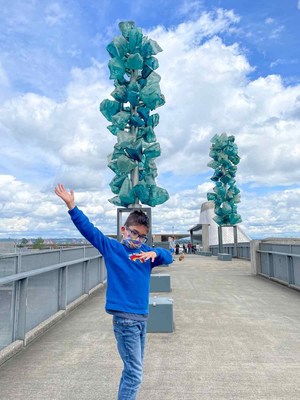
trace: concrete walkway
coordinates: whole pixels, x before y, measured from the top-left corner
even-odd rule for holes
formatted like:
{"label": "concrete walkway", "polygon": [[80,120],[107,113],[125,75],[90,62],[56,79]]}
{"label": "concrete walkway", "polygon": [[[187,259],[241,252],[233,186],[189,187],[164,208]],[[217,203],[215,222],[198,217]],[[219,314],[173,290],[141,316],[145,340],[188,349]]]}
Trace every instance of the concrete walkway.
{"label": "concrete walkway", "polygon": [[[176,261],[168,270],[172,277],[172,293],[165,295],[174,299],[175,332],[170,334],[148,334],[145,361],[144,380],[138,400],[229,400],[233,399],[246,400],[250,399],[261,400],[300,400],[300,293],[265,279],[250,275],[250,262],[239,260],[228,262],[219,261],[214,257],[188,255],[183,262]],[[20,353],[0,367],[0,400],[116,400],[118,384],[122,366],[117,353],[111,326],[111,317],[104,313],[105,293],[102,289]]]}

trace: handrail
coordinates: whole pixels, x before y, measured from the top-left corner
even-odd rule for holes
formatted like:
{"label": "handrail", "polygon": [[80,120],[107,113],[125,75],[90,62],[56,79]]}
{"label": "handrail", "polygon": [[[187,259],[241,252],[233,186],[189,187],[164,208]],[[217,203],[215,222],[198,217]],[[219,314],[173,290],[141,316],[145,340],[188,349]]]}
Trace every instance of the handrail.
{"label": "handrail", "polygon": [[257,250],[258,253],[262,253],[271,254],[287,256],[292,257],[300,257],[300,254],[286,253],[279,252],[275,252],[271,250],[267,251],[269,250]]}
{"label": "handrail", "polygon": [[[13,323],[9,327],[8,340],[0,345],[0,352],[10,344],[14,342],[18,344],[17,348],[19,349],[19,341],[22,341],[24,346],[36,337],[38,332],[43,332],[57,320],[68,314],[73,308],[91,294],[98,285],[106,282],[105,260],[103,256],[100,252],[95,255],[86,256],[84,251],[83,257],[50,265],[44,267],[40,267],[37,261],[36,265],[40,268],[22,272],[19,272],[0,278],[0,289],[5,290],[4,285],[11,284],[10,319]],[[57,278],[56,289],[53,293],[53,302],[48,309],[49,313],[38,315],[33,319],[33,323],[28,324],[28,311],[32,310],[32,304],[28,307],[28,297],[30,293],[28,289],[31,283],[30,278],[53,272],[57,272]],[[82,275],[77,278],[74,295],[70,289],[69,284],[70,280],[77,275],[72,275],[72,266],[80,265]],[[8,353],[17,351],[13,345],[6,355],[0,354],[0,365],[6,358]],[[18,254],[18,269],[20,266],[21,259]],[[46,314],[51,316],[46,318]]]}
{"label": "handrail", "polygon": [[0,285],[3,285],[17,281],[31,277],[56,270],[61,268],[88,261],[94,259],[100,258],[103,256],[100,254],[96,256],[82,258],[53,265],[37,269],[19,273],[7,276],[3,278],[0,278]]}

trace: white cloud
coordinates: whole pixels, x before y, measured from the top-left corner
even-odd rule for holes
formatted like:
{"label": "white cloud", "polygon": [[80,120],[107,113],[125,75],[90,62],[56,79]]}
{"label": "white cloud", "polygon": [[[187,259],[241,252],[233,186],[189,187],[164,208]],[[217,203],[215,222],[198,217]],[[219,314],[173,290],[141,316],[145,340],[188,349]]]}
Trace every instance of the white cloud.
{"label": "white cloud", "polygon": [[265,23],[269,25],[273,24],[275,22],[274,18],[272,18],[268,17],[267,19],[266,17]]}
{"label": "white cloud", "polygon": [[[184,232],[198,221],[201,203],[206,200],[206,194],[213,184],[202,180],[202,176],[213,172],[208,168],[210,140],[213,135],[224,131],[235,135],[241,158],[237,178],[239,184],[257,186],[292,185],[299,182],[300,170],[299,160],[300,104],[300,85],[286,87],[279,76],[271,75],[250,81],[249,74],[253,68],[238,44],[227,45],[217,36],[219,32],[230,31],[239,20],[233,12],[218,10],[215,14],[203,13],[199,18],[168,30],[160,26],[147,34],[158,41],[164,51],[158,55],[160,66],[157,72],[162,76],[161,88],[166,97],[166,105],[156,111],[160,114],[160,123],[156,129],[157,136],[162,148],[162,156],[157,160],[159,173],[170,172],[175,182],[177,176],[186,176],[187,189],[173,187],[169,182],[170,201],[153,209],[154,231],[169,231],[174,227],[175,232]],[[88,69],[72,69],[71,81],[66,88],[64,100],[59,101],[32,93],[13,97],[0,106],[0,124],[2,143],[0,150],[0,189],[1,211],[5,212],[5,220],[0,227],[0,234],[5,237],[10,234],[23,235],[27,232],[34,232],[38,235],[50,233],[54,236],[70,230],[72,235],[77,235],[68,218],[65,207],[53,193],[54,184],[60,181],[76,191],[78,203],[88,214],[94,222],[108,233],[115,233],[115,208],[106,200],[113,196],[107,184],[114,175],[107,167],[107,155],[111,153],[116,140],[106,129],[108,123],[99,112],[99,103],[113,91],[113,82],[109,82],[107,65],[93,63]],[[289,221],[299,221],[298,189],[284,191],[284,195],[275,189],[269,194],[253,196],[253,191],[243,190],[239,211],[250,234],[262,230],[267,233],[273,229],[282,233],[292,230],[299,233],[299,228]],[[190,174],[199,175],[201,180],[193,187],[188,185]]]}
{"label": "white cloud", "polygon": [[59,23],[67,17],[67,13],[66,12],[59,3],[55,2],[54,2],[47,5],[45,12],[46,13],[45,18],[46,23],[51,26]]}
{"label": "white cloud", "polygon": [[190,19],[194,16],[199,15],[199,12],[202,10],[203,6],[203,2],[198,0],[184,0],[181,4],[178,10],[178,13],[182,15],[186,16]]}
{"label": "white cloud", "polygon": [[297,189],[276,190],[268,194],[260,196],[248,194],[243,198],[243,201],[240,206],[240,211],[243,216],[243,220],[244,224],[247,228],[247,233],[251,236],[255,236],[257,235],[266,237],[271,236],[285,236],[294,237],[296,232],[300,237],[299,224],[295,221],[299,221],[300,215],[299,199],[300,189],[296,188]]}
{"label": "white cloud", "polygon": [[[216,133],[228,132],[235,135],[242,159],[239,170],[240,179],[244,182],[253,181],[269,185],[294,184],[300,172],[300,167],[296,156],[299,150],[299,106],[300,86],[285,87],[278,75],[262,77],[254,81],[249,81],[248,77],[251,67],[237,45],[225,46],[219,38],[213,38],[198,47],[188,46],[184,39],[176,31],[155,31],[157,40],[165,50],[160,56],[160,73],[162,77],[161,85],[167,101],[161,112],[161,122],[158,128],[162,138],[163,158],[159,161],[161,168],[188,175],[194,171],[203,172],[208,161],[209,139]],[[269,177],[271,172],[274,179]]]}

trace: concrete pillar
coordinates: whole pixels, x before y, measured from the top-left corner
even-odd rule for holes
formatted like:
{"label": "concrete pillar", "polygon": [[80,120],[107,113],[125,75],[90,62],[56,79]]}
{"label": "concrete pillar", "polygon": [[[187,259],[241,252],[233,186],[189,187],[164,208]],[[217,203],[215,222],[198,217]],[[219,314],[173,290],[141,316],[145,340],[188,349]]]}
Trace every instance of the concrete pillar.
{"label": "concrete pillar", "polygon": [[260,256],[258,252],[257,251],[259,250],[259,246],[261,242],[260,240],[251,240],[250,243],[250,249],[251,269],[251,274],[253,275],[257,275],[261,270],[260,260]]}
{"label": "concrete pillar", "polygon": [[207,252],[208,250],[209,252],[209,224],[202,224],[202,250]]}

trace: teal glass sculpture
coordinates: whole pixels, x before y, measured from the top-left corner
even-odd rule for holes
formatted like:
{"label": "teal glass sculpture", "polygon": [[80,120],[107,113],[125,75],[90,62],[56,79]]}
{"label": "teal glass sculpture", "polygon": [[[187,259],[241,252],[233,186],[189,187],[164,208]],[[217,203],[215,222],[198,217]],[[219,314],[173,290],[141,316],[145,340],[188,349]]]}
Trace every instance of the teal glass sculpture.
{"label": "teal glass sculpture", "polygon": [[111,58],[108,64],[110,75],[110,79],[114,80],[114,89],[111,94],[113,100],[105,99],[100,103],[100,111],[111,124],[107,127],[111,134],[116,135],[117,142],[114,147],[113,153],[108,156],[108,167],[116,174],[110,183],[110,187],[115,196],[108,200],[114,205],[128,207],[137,207],[142,203],[153,207],[163,203],[169,199],[169,193],[156,185],[157,170],[155,160],[162,152],[153,129],[159,124],[159,117],[157,113],[151,114],[151,111],[164,104],[165,100],[159,85],[161,78],[155,71],[159,65],[158,61],[154,56],[162,50],[156,42],[143,35],[141,28],[137,28],[132,20],[118,23],[122,35],[115,37],[106,48]]}
{"label": "teal glass sculpture", "polygon": [[216,216],[213,218],[218,225],[223,226],[227,225],[232,226],[242,222],[241,216],[237,213],[237,208],[236,203],[240,203],[240,190],[237,188],[235,178],[237,169],[237,165],[240,161],[240,157],[238,155],[238,146],[234,143],[235,139],[234,135],[229,136],[225,133],[213,136],[210,143],[212,143],[209,154],[212,159],[207,165],[215,170],[211,179],[211,180],[215,182],[215,187],[213,188],[213,192],[207,193],[207,199],[213,201],[215,206],[215,212]]}

